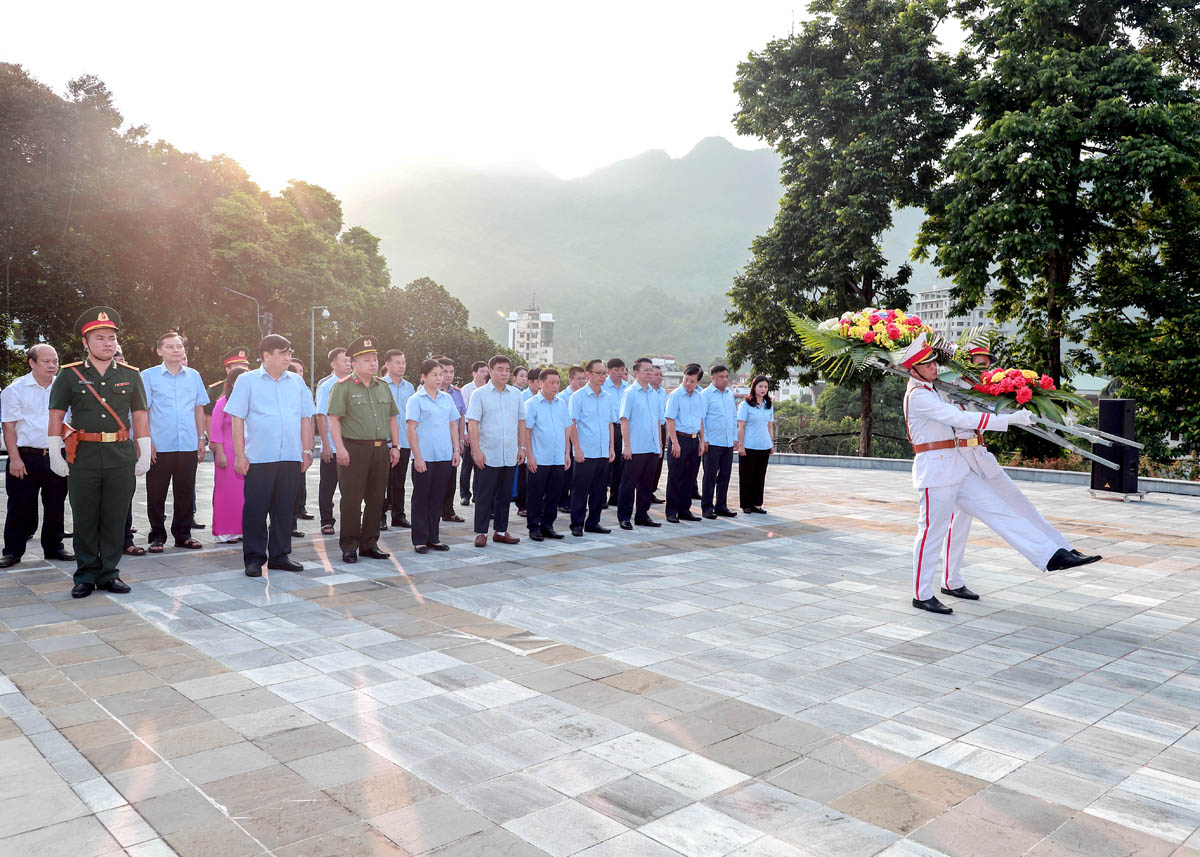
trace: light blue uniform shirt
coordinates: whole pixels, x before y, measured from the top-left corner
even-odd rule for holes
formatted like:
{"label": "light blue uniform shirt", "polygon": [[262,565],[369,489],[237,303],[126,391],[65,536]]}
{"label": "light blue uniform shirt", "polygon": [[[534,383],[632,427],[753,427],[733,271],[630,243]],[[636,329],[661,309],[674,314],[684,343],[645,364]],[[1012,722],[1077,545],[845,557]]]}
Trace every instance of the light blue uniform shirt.
{"label": "light blue uniform shirt", "polygon": [[518,423],[525,419],[526,404],[521,390],[508,384],[503,391],[497,390],[494,384],[489,383],[472,393],[467,409],[466,419],[477,421],[480,449],[483,453],[486,465],[492,467],[507,467],[516,465],[518,446]]}
{"label": "light blue uniform shirt", "polygon": [[746,448],[759,450],[770,449],[773,445],[767,423],[773,423],[773,406],[766,406],[760,405],[752,407],[744,400],[738,405],[737,418],[739,422],[745,421],[744,443]]}
{"label": "light blue uniform shirt", "polygon": [[612,383],[611,376],[606,378],[602,385],[602,389],[609,393],[613,398],[615,405],[612,423],[619,423],[619,409],[621,400],[624,392],[634,384],[627,379],[622,381],[620,387]]}
{"label": "light blue uniform shirt", "polygon": [[668,395],[665,388],[661,387],[653,388],[658,395],[659,399],[659,421],[660,425],[665,425]]}
{"label": "light blue uniform shirt", "polygon": [[315,408],[312,397],[302,377],[286,370],[277,381],[262,366],[238,376],[225,408],[226,413],[245,420],[246,455],[251,464],[302,460],[301,421],[313,417]]}
{"label": "light blue uniform shirt", "polygon": [[570,398],[569,415],[575,425],[579,444],[585,458],[608,458],[610,443],[610,429],[617,413],[616,403],[611,392],[603,388],[596,394],[589,385],[575,392]]}
{"label": "light blue uniform shirt", "polygon": [[666,418],[674,420],[676,432],[686,434],[699,434],[702,423],[706,404],[703,395],[703,391],[699,388],[694,388],[690,396],[681,384],[668,397],[666,409]]}
{"label": "light blue uniform shirt", "polygon": [[[399,384],[393,382],[390,375],[385,375],[383,379],[391,392],[396,404],[399,414],[406,414],[406,406],[408,401],[416,392],[412,382],[402,378]],[[404,449],[410,448],[406,430],[401,426],[399,448]]]}
{"label": "light blue uniform shirt", "polygon": [[151,438],[156,452],[195,452],[199,446],[194,407],[208,405],[209,398],[201,377],[196,370],[182,365],[178,374],[172,374],[164,363],[141,371],[145,393]]}
{"label": "light blue uniform shirt", "polygon": [[635,383],[623,392],[619,412],[619,418],[629,420],[629,449],[632,454],[653,453],[660,453],[659,410],[660,398],[652,387],[642,387]]}
{"label": "light blue uniform shirt", "polygon": [[458,409],[449,393],[438,389],[436,399],[430,397],[423,385],[406,401],[405,414],[406,423],[413,420],[417,423],[416,433],[422,459],[427,462],[453,460],[454,451],[449,424],[458,422],[460,418]]}
{"label": "light blue uniform shirt", "polygon": [[525,423],[531,434],[531,450],[538,465],[561,465],[565,464],[566,448],[566,430],[571,423],[567,404],[557,397],[548,401],[542,393],[525,403]]}
{"label": "light blue uniform shirt", "polygon": [[732,447],[737,443],[737,404],[731,388],[727,386],[724,392],[719,391],[711,383],[703,392],[705,405],[704,420],[705,441],[711,446]]}
{"label": "light blue uniform shirt", "polygon": [[338,382],[335,375],[330,375],[319,383],[316,392],[316,402],[315,413],[326,416],[326,434],[322,439],[325,446],[331,453],[336,454],[337,450],[333,442],[328,415],[329,401],[333,385]]}

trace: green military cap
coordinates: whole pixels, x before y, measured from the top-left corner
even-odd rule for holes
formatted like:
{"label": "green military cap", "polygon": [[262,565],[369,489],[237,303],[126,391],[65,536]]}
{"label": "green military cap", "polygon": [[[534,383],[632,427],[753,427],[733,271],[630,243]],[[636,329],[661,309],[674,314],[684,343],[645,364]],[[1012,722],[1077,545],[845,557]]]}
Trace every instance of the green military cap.
{"label": "green military cap", "polygon": [[232,366],[240,364],[244,364],[248,367],[250,363],[248,355],[249,351],[246,347],[240,346],[236,346],[227,351],[222,357],[222,364],[227,370]]}
{"label": "green military cap", "polygon": [[76,328],[82,336],[93,330],[104,329],[120,330],[120,317],[116,310],[106,306],[97,306],[89,309],[80,316],[76,323]]}
{"label": "green military cap", "polygon": [[368,334],[363,334],[351,342],[347,349],[348,355],[352,358],[365,354],[378,352],[377,338]]}

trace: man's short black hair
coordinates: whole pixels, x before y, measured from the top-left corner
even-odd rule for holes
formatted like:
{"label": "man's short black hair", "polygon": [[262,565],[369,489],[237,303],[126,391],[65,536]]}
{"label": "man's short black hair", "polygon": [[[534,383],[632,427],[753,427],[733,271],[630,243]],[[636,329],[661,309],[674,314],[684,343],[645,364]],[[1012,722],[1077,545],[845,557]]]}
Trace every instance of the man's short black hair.
{"label": "man's short black hair", "polygon": [[527,379],[531,382],[535,381],[539,379],[542,368],[540,367],[534,367],[529,369],[527,375]]}
{"label": "man's short black hair", "polygon": [[621,368],[625,367],[624,361],[618,357],[613,357],[608,360],[605,367],[610,370],[616,368]]}
{"label": "man's short black hair", "polygon": [[488,368],[488,363],[482,361],[476,360],[471,365],[471,370],[472,374],[483,368]]}
{"label": "man's short black hair", "polygon": [[288,339],[278,334],[269,334],[262,339],[260,343],[260,353],[268,353],[283,350],[291,349],[292,345]]}
{"label": "man's short black hair", "polygon": [[718,363],[711,366],[709,370],[710,377],[720,372],[728,372],[729,370],[727,366]]}
{"label": "man's short black hair", "polygon": [[697,376],[697,380],[703,379],[704,371],[699,363],[690,363],[685,367],[684,374],[686,376]]}
{"label": "man's short black hair", "polygon": [[489,370],[494,368],[498,365],[503,364],[507,364],[511,366],[511,361],[506,355],[494,355],[488,362]]}
{"label": "man's short black hair", "polygon": [[348,351],[345,347],[338,346],[331,349],[328,353],[328,360],[330,363]]}
{"label": "man's short black hair", "polygon": [[384,359],[385,363],[392,358],[398,356],[405,356],[405,352],[399,349],[391,349],[386,352]]}
{"label": "man's short black hair", "polygon": [[645,364],[649,364],[653,365],[653,361],[648,357],[640,357],[634,361],[632,369],[636,372],[641,366]]}

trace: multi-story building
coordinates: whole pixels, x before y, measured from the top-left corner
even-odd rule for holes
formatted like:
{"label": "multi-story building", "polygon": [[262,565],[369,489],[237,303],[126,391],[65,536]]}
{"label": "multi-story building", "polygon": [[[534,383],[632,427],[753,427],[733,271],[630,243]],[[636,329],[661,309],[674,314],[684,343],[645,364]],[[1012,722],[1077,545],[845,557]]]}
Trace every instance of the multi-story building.
{"label": "multi-story building", "polygon": [[554,360],[554,317],[552,313],[544,313],[532,302],[526,310],[512,311],[507,315],[508,327],[508,347],[517,352],[519,356],[531,366],[552,364]]}
{"label": "multi-story building", "polygon": [[964,314],[957,315],[952,312],[954,301],[949,287],[938,287],[914,293],[909,312],[918,315],[924,322],[947,338],[953,340],[967,329],[984,326],[995,327],[1007,335],[1011,335],[1014,329],[1011,323],[998,324],[987,316],[992,307],[992,299],[989,294],[980,306]]}

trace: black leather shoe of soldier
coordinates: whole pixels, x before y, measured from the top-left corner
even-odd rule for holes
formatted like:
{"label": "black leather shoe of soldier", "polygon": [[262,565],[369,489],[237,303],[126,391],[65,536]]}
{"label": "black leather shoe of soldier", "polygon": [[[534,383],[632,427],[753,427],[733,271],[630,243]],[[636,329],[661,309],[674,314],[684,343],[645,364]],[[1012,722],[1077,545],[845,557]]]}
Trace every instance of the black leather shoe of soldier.
{"label": "black leather shoe of soldier", "polygon": [[283,570],[293,572],[299,572],[304,570],[304,566],[300,563],[286,559],[273,562],[268,562],[267,569],[278,570]]}
{"label": "black leather shoe of soldier", "polygon": [[970,590],[965,586],[953,589],[942,587],[940,591],[944,594],[963,599],[970,600],[979,600],[979,595]]}
{"label": "black leather shoe of soldier", "polygon": [[1064,548],[1059,548],[1047,563],[1046,571],[1056,571],[1080,566],[1095,561],[1087,557],[1083,557],[1072,552]]}
{"label": "black leather shoe of soldier", "polygon": [[916,598],[912,599],[912,605],[916,608],[939,614],[949,614],[953,613],[953,609],[943,604],[935,597],[931,597],[923,601]]}
{"label": "black leather shoe of soldier", "polygon": [[113,578],[100,585],[96,588],[117,594],[126,594],[132,590],[128,585],[118,578]]}
{"label": "black leather shoe of soldier", "polygon": [[390,557],[390,553],[381,550],[377,548],[374,548],[365,550],[359,549],[359,556],[375,559],[386,559]]}
{"label": "black leather shoe of soldier", "polygon": [[91,594],[95,588],[93,584],[89,583],[77,583],[71,591],[72,598],[84,598]]}
{"label": "black leather shoe of soldier", "polygon": [[342,561],[346,563],[356,563],[358,554],[354,551],[342,551]]}

